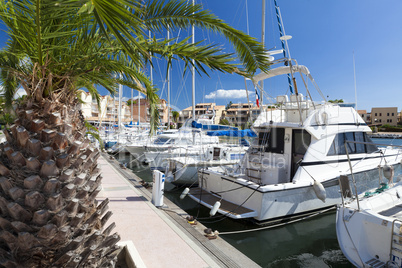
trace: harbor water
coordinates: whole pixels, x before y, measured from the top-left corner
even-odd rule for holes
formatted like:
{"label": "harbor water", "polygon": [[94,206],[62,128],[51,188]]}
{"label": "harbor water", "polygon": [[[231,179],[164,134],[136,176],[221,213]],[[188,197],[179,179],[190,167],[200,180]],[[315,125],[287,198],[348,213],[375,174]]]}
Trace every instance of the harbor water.
{"label": "harbor water", "polygon": [[[263,267],[354,267],[345,257],[340,249],[337,241],[335,225],[335,210],[330,211],[313,217],[279,227],[270,228],[256,225],[246,221],[236,221],[218,214],[214,217],[210,217],[208,209],[200,205],[188,197],[181,200],[179,197],[184,188],[178,188],[168,184],[165,190],[165,198],[169,199],[206,226],[220,232],[220,237],[242,252],[259,265]],[[151,171],[147,167],[135,165],[129,155],[120,154],[115,156],[119,161],[126,164],[130,168],[141,178],[145,181],[152,182],[152,176]],[[373,139],[373,143],[386,144],[402,145],[402,139]]]}

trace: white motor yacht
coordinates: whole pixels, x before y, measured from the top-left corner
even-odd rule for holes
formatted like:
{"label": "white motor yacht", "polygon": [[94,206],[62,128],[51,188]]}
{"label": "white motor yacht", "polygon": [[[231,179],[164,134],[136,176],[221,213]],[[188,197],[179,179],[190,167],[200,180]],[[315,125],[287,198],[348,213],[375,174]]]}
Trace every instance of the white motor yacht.
{"label": "white motor yacht", "polygon": [[[306,91],[308,100],[299,92],[293,78],[295,93],[276,97],[276,109],[266,110],[259,115],[253,126],[259,137],[251,146],[237,168],[231,173],[224,173],[217,169],[211,168],[200,170],[198,174],[199,187],[190,190],[190,197],[200,203],[228,217],[236,219],[252,219],[259,222],[275,222],[302,216],[335,206],[341,202],[338,184],[338,175],[350,172],[344,145],[345,140],[371,142],[367,135],[371,130],[353,108],[327,102],[321,103],[313,102],[308,87]],[[400,164],[401,151],[389,148],[379,149],[374,144],[349,144],[352,164],[355,171],[359,173],[373,171],[384,159],[391,165]],[[307,78],[315,85],[314,81],[306,66],[292,65],[288,59],[285,66],[272,69],[266,74],[259,74],[252,79],[255,84],[264,79],[283,74],[291,74],[294,78],[300,73],[305,86]]]}

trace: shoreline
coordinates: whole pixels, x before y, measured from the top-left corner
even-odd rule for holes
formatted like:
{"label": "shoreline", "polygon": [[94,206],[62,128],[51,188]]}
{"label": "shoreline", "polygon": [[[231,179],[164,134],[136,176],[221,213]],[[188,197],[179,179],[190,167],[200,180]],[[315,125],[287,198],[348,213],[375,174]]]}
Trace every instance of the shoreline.
{"label": "shoreline", "polygon": [[379,132],[377,133],[372,133],[368,135],[372,138],[379,138],[396,139],[402,139],[402,132]]}

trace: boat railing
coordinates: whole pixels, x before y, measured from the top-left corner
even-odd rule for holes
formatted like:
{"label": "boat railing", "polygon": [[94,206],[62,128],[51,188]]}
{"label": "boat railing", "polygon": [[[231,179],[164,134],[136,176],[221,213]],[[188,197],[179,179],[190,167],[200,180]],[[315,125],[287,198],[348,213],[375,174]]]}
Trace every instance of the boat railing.
{"label": "boat railing", "polygon": [[[390,243],[389,262],[393,262],[394,255],[393,252],[396,252],[396,255],[400,255],[401,254],[401,250],[402,244],[401,245],[402,237],[401,229],[402,225],[402,221],[399,219],[394,219],[392,222],[391,238]],[[399,233],[395,232],[395,226],[397,222],[399,225],[400,226],[396,226],[396,229],[399,230]]]}
{"label": "boat railing", "polygon": [[[399,148],[400,150],[401,155],[402,153],[402,145],[396,145],[382,144],[370,142],[366,142],[354,141],[345,140],[344,144],[347,157],[349,165],[350,173],[355,193],[355,197],[357,204],[358,211],[360,211],[360,207],[357,188],[355,177],[353,171],[353,167],[351,162],[350,153],[348,148],[348,144],[374,145],[388,148],[391,147]],[[347,176],[340,176],[338,180],[339,180],[339,183],[341,190],[342,206],[345,206],[345,200],[343,200],[347,197],[353,198],[353,193],[350,188],[349,180],[348,180]],[[381,151],[381,147],[380,150],[378,151]]]}

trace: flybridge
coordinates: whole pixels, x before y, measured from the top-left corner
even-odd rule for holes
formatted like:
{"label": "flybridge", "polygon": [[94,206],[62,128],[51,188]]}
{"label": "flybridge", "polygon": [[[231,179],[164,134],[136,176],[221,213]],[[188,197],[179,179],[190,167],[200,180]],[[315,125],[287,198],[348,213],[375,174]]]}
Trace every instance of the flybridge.
{"label": "flybridge", "polygon": [[270,78],[281,75],[293,73],[301,73],[306,75],[310,80],[314,81],[307,67],[302,65],[294,65],[290,66],[285,66],[279,67],[272,69],[267,73],[261,73],[253,77],[252,80],[255,84],[259,82],[260,81]]}

